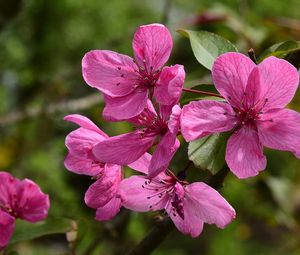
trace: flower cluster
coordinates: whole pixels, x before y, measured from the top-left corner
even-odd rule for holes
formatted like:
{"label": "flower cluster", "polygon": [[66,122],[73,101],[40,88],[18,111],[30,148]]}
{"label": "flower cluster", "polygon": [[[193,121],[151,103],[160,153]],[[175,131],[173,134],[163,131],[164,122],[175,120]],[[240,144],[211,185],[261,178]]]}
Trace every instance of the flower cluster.
{"label": "flower cluster", "polygon": [[[186,141],[192,141],[214,133],[231,132],[226,151],[226,161],[231,171],[241,179],[253,176],[266,167],[266,159],[263,153],[263,146],[283,150],[289,150],[300,158],[300,115],[292,110],[283,109],[291,100],[299,83],[299,76],[296,69],[286,61],[273,57],[268,58],[258,65],[242,54],[236,53],[226,53],[217,58],[213,66],[212,75],[215,86],[226,101],[202,100],[190,103],[181,109],[179,102],[185,78],[185,71],[183,65],[164,66],[170,56],[173,42],[170,33],[165,26],[158,24],[140,26],[134,35],[133,44],[134,58],[107,50],[92,50],[84,56],[82,63],[83,76],[87,84],[101,91],[104,95],[105,105],[103,116],[108,121],[127,121],[133,125],[134,131],[128,133],[110,137],[98,128],[91,120],[79,115],[68,115],[64,119],[75,123],[81,127],[70,133],[65,140],[69,152],[65,160],[65,167],[72,172],[91,176],[95,181],[86,192],[85,201],[88,206],[97,210],[96,220],[110,220],[117,214],[122,206],[138,212],[165,210],[176,226],[183,233],[196,237],[202,232],[203,223],[214,224],[222,229],[235,218],[235,211],[225,199],[213,188],[202,182],[196,182],[189,184],[181,174],[176,175],[169,168],[170,161],[180,146],[180,142],[177,137],[182,134]],[[128,166],[142,174],[124,178],[123,166]],[[155,148],[152,156],[148,152],[150,148]]]}
{"label": "flower cluster", "polygon": [[12,176],[6,172],[0,172],[0,250],[7,246],[12,235],[15,227],[15,222],[17,218],[19,218],[31,222],[35,222],[43,220],[47,217],[50,204],[48,195],[46,195],[42,192],[37,184],[32,181],[28,179],[20,180]]}

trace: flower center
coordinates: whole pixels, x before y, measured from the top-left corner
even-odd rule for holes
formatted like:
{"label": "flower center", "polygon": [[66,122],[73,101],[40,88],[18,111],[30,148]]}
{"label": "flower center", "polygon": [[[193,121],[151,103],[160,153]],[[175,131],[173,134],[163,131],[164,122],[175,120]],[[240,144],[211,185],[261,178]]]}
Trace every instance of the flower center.
{"label": "flower center", "polygon": [[154,133],[157,135],[163,135],[167,132],[168,128],[167,124],[160,116],[153,113],[153,112],[146,108],[140,115],[139,118],[139,122],[140,126],[138,127],[141,131],[141,133]]}
{"label": "flower center", "polygon": [[162,201],[160,200],[164,199],[166,195],[168,200],[166,207],[172,206],[171,207],[171,212],[174,217],[178,216],[184,219],[184,215],[183,204],[182,198],[178,195],[176,188],[177,179],[174,174],[168,170],[165,173],[163,178],[157,178],[150,180],[145,180],[144,184],[141,185],[142,188],[153,192],[154,193],[146,198],[149,200],[153,200],[153,204],[150,204],[149,209],[151,210],[155,210],[155,206],[156,206]]}

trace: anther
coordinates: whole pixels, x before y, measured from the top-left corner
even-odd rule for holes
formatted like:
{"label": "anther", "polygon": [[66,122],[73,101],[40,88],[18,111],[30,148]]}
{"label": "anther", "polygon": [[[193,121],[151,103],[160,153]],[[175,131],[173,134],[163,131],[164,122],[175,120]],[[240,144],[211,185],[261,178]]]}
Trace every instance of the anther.
{"label": "anther", "polygon": [[119,71],[120,69],[121,71],[121,67],[117,67]]}
{"label": "anther", "polygon": [[119,82],[115,85],[118,86],[120,85],[120,82]]}
{"label": "anther", "polygon": [[125,75],[123,74],[121,74],[121,76],[123,79]]}

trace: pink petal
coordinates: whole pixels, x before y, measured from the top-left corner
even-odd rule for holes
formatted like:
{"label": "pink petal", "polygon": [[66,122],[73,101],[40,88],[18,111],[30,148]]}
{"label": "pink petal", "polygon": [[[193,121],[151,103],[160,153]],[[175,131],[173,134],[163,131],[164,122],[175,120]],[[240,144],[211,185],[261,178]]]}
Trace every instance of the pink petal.
{"label": "pink petal", "polygon": [[242,179],[245,178],[256,176],[258,173],[266,168],[266,158],[263,153],[263,148],[261,143],[259,140],[257,132],[253,128],[245,126],[232,134],[227,143],[225,159],[231,171],[238,177]]}
{"label": "pink petal", "polygon": [[155,109],[151,101],[152,100],[147,99],[147,101],[146,106],[145,106],[143,111],[138,115],[134,117],[127,120],[129,122],[138,127],[141,127],[151,125],[153,121],[157,116],[156,110]]}
{"label": "pink petal", "polygon": [[109,138],[97,144],[93,149],[93,154],[99,161],[107,163],[111,163],[121,165],[127,165],[134,162],[139,158],[151,147],[153,142],[156,137],[151,134],[146,134],[148,133],[143,134],[138,131],[133,132]]}
{"label": "pink petal", "polygon": [[151,154],[150,154],[146,152],[146,153],[139,158],[139,159],[128,165],[131,168],[139,172],[146,174],[148,173],[148,169],[150,164],[151,158],[152,157]]}
{"label": "pink petal", "polygon": [[155,86],[154,91],[154,96],[159,103],[167,105],[175,105],[178,101],[181,95],[183,85],[185,77],[185,73],[184,68],[182,65],[174,65],[176,66],[164,67]]}
{"label": "pink petal", "polygon": [[229,52],[221,55],[215,61],[212,68],[212,78],[215,85],[220,94],[224,96],[229,103],[233,106],[238,108],[243,98],[247,83],[248,78],[253,68],[256,66],[251,59],[242,54],[238,53]]}
{"label": "pink petal", "polygon": [[148,91],[146,87],[139,87],[129,94],[125,96],[121,97],[116,97],[112,98],[112,97],[106,95],[104,96],[106,105],[103,111],[103,116],[106,120],[111,121],[115,121],[126,120],[134,117],[141,113],[145,108],[147,103]]}
{"label": "pink petal", "polygon": [[264,107],[264,111],[274,108],[282,108],[290,102],[294,96],[296,91],[299,84],[299,75],[295,67],[285,60],[274,57],[267,57],[263,62],[258,65],[259,73],[259,85],[257,82],[257,86],[260,86],[260,96],[261,100],[267,100],[267,101]]}
{"label": "pink petal", "polygon": [[106,204],[102,207],[98,208],[96,212],[96,216],[95,219],[99,221],[108,221],[114,218],[120,210],[121,206],[121,199],[117,197],[114,197]]}
{"label": "pink petal", "polygon": [[215,190],[209,186],[204,183],[200,182],[196,182],[186,186],[186,194],[187,198],[186,205],[187,207],[191,206],[196,211],[199,218],[206,223],[211,224],[215,224],[220,228],[224,228],[228,224],[235,218],[235,211],[227,201]]}
{"label": "pink petal", "polygon": [[181,117],[181,130],[182,134],[186,141],[192,141],[214,133],[225,132],[230,130],[234,127],[236,122],[235,117],[235,112],[229,104],[221,102],[209,100],[202,100],[198,101],[192,102],[187,105],[183,107]]}
{"label": "pink petal", "polygon": [[3,211],[0,208],[0,251],[7,246],[13,233],[15,226],[15,218],[11,216],[7,213]]}
{"label": "pink petal", "polygon": [[106,50],[94,50],[85,54],[82,60],[82,69],[83,77],[87,84],[98,89],[102,92],[110,96],[124,96],[132,92],[135,88],[134,84],[138,81],[138,75],[134,70],[137,69],[136,65],[130,57],[110,51]]}
{"label": "pink petal", "polygon": [[65,143],[70,152],[75,155],[82,158],[93,158],[92,154],[91,156],[91,151],[94,146],[101,141],[105,140],[107,138],[97,132],[87,129],[83,128],[79,128],[67,135]]}
{"label": "pink petal", "polygon": [[148,178],[152,178],[156,176],[160,173],[167,169],[171,160],[179,147],[180,147],[180,143],[176,136],[170,132],[166,133],[168,134],[165,134],[160,142],[157,146],[152,156],[152,158],[150,162]]}
{"label": "pink petal", "polygon": [[275,149],[280,150],[287,151],[291,151],[296,157],[300,158],[300,114],[292,110],[286,109],[274,110],[262,114],[260,119],[257,123],[258,132],[260,140],[264,146]]}
{"label": "pink petal", "polygon": [[50,205],[49,196],[43,193],[38,185],[32,181],[27,179],[23,179],[17,187],[17,209],[15,209],[19,217],[23,219],[31,222],[35,222],[40,221],[46,218],[48,214],[48,212]]}
{"label": "pink petal", "polygon": [[122,203],[124,207],[131,210],[140,212],[160,210],[164,208],[166,204],[169,196],[165,194],[164,196],[160,197],[159,194],[164,190],[165,186],[161,184],[161,189],[157,188],[151,188],[151,184],[147,186],[146,182],[150,180],[142,176],[132,176],[128,178],[121,181],[120,188],[120,193],[122,197],[123,202]]}
{"label": "pink petal", "polygon": [[168,127],[169,131],[175,135],[177,135],[178,132],[180,127],[180,118],[182,110],[179,105],[174,105],[172,108],[170,117],[169,118],[168,123]]}
{"label": "pink petal", "polygon": [[6,172],[0,172],[0,204],[7,205],[11,206],[12,203],[11,198],[15,196],[16,196],[17,192],[16,187],[19,183],[21,181],[17,179],[13,177],[13,176]]}
{"label": "pink petal", "polygon": [[95,176],[103,171],[103,164],[98,162],[95,160],[89,158],[81,157],[76,156],[70,153],[68,153],[65,159],[64,164],[67,169],[72,172],[79,174],[91,176]]}
{"label": "pink petal", "polygon": [[100,207],[102,207],[106,204],[117,194],[119,187],[119,186],[121,179],[121,166],[117,165],[106,164],[103,173],[100,178],[95,183],[90,186],[85,195],[85,203],[90,207],[96,209]]}
{"label": "pink petal", "polygon": [[189,235],[195,238],[196,237],[200,235],[203,229],[203,221],[198,217],[196,209],[192,205],[188,204],[186,200],[183,200],[183,205],[184,213],[183,211],[184,217],[184,219],[182,218],[177,214],[173,214],[173,209],[170,202],[166,207],[166,210],[168,214],[174,223],[177,229],[184,234]]}
{"label": "pink petal", "polygon": [[108,137],[108,135],[98,128],[91,120],[84,116],[77,114],[72,114],[64,117],[64,120],[75,123],[76,124],[83,128],[90,130],[91,130],[98,133],[104,137]]}
{"label": "pink petal", "polygon": [[145,67],[148,72],[159,70],[167,61],[170,55],[173,45],[172,39],[171,35],[169,31],[164,25],[158,24],[152,24],[148,25],[140,26],[138,30],[135,33],[133,41],[133,47],[135,58],[137,65],[141,67]]}

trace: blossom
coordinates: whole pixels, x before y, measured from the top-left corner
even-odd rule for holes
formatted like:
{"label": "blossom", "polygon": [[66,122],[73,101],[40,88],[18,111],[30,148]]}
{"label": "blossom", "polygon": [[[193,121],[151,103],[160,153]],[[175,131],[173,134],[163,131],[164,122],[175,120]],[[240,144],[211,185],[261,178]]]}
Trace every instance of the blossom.
{"label": "blossom", "polygon": [[[120,189],[124,207],[138,212],[155,211],[164,209],[172,220],[179,231],[186,234],[196,237],[201,234],[204,223],[215,224],[220,228],[223,228],[235,218],[235,211],[225,199],[215,190],[203,182],[197,182],[189,184],[185,181],[178,179],[170,170],[166,170],[150,180],[145,176],[137,176],[135,175],[123,180],[120,185]],[[144,160],[145,164],[144,169],[149,165],[151,157],[148,153],[148,161]]]}
{"label": "blossom", "polygon": [[50,204],[48,195],[44,194],[40,189],[38,185],[32,181],[28,179],[20,180],[12,176],[6,172],[0,172],[0,250],[7,246],[12,235],[15,227],[16,217],[30,222],[35,222],[40,221],[46,218],[47,216]]}
{"label": "blossom", "polygon": [[160,108],[157,114],[150,100],[148,100],[147,106],[141,114],[128,120],[136,126],[137,130],[132,132],[112,137],[102,141],[95,145],[93,149],[93,153],[98,160],[109,163],[123,165],[128,165],[140,158],[157,140],[158,144],[152,158],[149,168],[149,178],[153,177],[168,167],[170,161],[180,145],[179,141],[176,137],[179,129],[181,109],[177,104],[173,106],[160,105]]}
{"label": "blossom", "polygon": [[227,102],[221,102],[206,100],[192,102],[183,108],[181,119],[181,131],[186,141],[192,141],[214,133],[233,131],[226,146],[226,162],[233,173],[240,178],[248,178],[256,175],[266,167],[266,158],[263,153],[263,146],[284,151],[291,151],[296,157],[300,159],[300,114],[292,110],[284,108],[292,99],[299,84],[299,75],[295,67],[286,61],[275,57],[268,57],[256,66],[248,57],[238,53],[225,53],[215,60],[212,70],[212,78],[217,89]]}
{"label": "blossom", "polygon": [[81,115],[73,114],[65,117],[64,119],[78,124],[81,127],[73,131],[66,137],[66,146],[69,151],[64,162],[66,168],[69,170],[78,174],[92,176],[96,181],[90,186],[85,195],[85,203],[90,207],[96,209],[96,219],[101,221],[110,220],[118,213],[121,207],[121,200],[118,194],[119,184],[122,177],[121,165],[112,164],[108,164],[99,161],[93,155],[92,150],[95,145],[101,141],[108,139],[108,136],[91,121],[87,118]]}
{"label": "blossom", "polygon": [[82,61],[82,71],[84,79],[86,83],[104,93],[105,97],[106,105],[103,113],[105,117],[120,120],[124,120],[136,116],[142,112],[147,104],[147,99],[149,94],[154,96],[159,103],[167,105],[171,105],[181,91],[185,76],[183,66],[179,65],[163,67],[170,55],[173,44],[170,32],[164,25],[158,24],[152,24],[148,25],[140,26],[134,35],[132,47],[134,52],[134,60],[128,56],[107,50],[93,50],[85,54]]}

